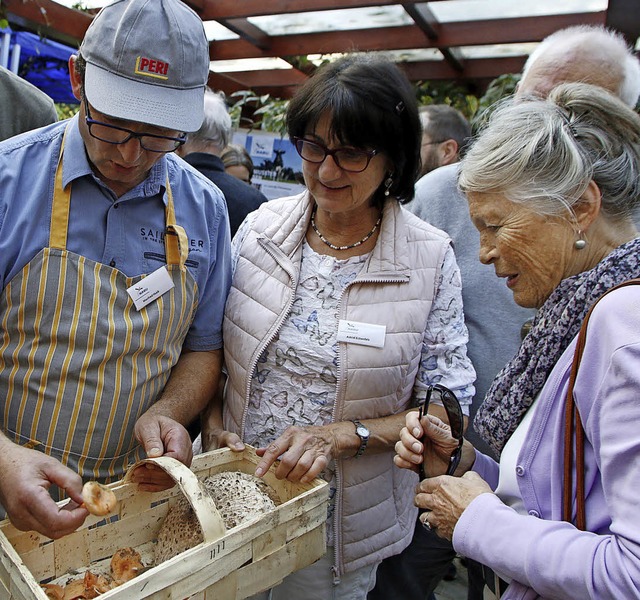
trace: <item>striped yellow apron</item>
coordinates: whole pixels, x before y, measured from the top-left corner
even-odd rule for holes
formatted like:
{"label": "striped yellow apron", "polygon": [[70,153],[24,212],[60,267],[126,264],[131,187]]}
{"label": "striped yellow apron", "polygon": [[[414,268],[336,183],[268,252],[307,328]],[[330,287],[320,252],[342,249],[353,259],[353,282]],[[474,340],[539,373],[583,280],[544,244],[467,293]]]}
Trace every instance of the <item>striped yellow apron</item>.
{"label": "striped yellow apron", "polygon": [[168,272],[176,286],[138,312],[126,290],[145,276],[129,278],[116,269],[66,250],[71,187],[62,188],[62,148],[56,176],[49,244],[8,283],[0,298],[0,397],[5,400],[1,428],[16,443],[52,455],[83,477],[105,481],[119,479],[127,467],[145,455],[133,435],[134,423],[158,398],[178,357],[196,309],[196,282],[185,267],[189,247],[184,229],[176,224],[172,194],[167,181],[166,230],[164,238]]}

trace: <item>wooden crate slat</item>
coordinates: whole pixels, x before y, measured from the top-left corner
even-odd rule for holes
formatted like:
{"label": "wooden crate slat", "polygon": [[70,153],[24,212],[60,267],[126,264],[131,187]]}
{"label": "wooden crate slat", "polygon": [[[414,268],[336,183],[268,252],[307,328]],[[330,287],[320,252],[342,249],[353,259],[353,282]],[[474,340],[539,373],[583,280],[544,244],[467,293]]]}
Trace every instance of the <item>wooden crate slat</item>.
{"label": "wooden crate slat", "polygon": [[[241,599],[272,586],[292,571],[317,560],[325,552],[325,526],[328,484],[319,480],[304,485],[278,480],[272,469],[264,478],[278,494],[282,502],[276,509],[230,530],[217,542],[205,542],[143,573],[131,581],[100,596],[106,600],[181,600],[189,595],[198,600]],[[63,578],[71,570],[80,576],[87,569],[100,573],[108,573],[110,558],[117,549],[129,546],[139,549],[146,565],[151,563],[155,538],[170,506],[182,493],[177,486],[159,494],[137,492],[135,483],[117,482],[110,485],[119,501],[117,519],[88,518],[83,526],[71,535],[52,541],[36,533],[18,531],[7,521],[0,523],[0,600],[47,600],[39,581]],[[226,449],[195,456],[191,469],[201,478],[224,471],[239,471],[253,475],[260,458],[248,447],[243,453],[236,453]]]}

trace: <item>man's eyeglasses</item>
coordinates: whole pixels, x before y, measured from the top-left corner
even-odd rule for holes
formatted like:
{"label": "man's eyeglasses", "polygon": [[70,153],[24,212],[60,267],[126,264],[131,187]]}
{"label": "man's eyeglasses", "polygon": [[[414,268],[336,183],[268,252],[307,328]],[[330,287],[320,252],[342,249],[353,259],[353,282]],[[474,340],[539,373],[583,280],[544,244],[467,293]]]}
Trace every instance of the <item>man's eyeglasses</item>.
{"label": "man's eyeglasses", "polygon": [[[419,409],[419,419],[427,413],[430,402],[436,399],[441,401],[446,411],[452,436],[457,440],[458,444],[456,449],[452,452],[446,474],[452,476],[460,462],[462,452],[464,429],[464,416],[461,407],[457,398],[453,392],[444,386],[437,384],[429,386],[425,400]],[[424,461],[420,465],[420,478],[424,479],[426,476],[424,469]]]}
{"label": "man's eyeglasses", "polygon": [[376,150],[364,150],[352,148],[339,148],[331,150],[322,144],[316,141],[309,140],[305,138],[294,137],[293,140],[298,154],[305,160],[315,164],[319,164],[323,162],[327,156],[332,156],[339,168],[349,172],[362,172],[367,168],[371,160],[379,152]]}
{"label": "man's eyeglasses", "polygon": [[164,136],[146,133],[138,133],[125,128],[120,127],[101,122],[91,118],[88,102],[85,97],[85,104],[86,114],[85,119],[90,135],[95,138],[106,143],[118,145],[123,144],[134,138],[138,140],[142,148],[148,151],[159,153],[165,153],[172,152],[185,143],[186,139],[186,134],[179,137],[174,137]]}

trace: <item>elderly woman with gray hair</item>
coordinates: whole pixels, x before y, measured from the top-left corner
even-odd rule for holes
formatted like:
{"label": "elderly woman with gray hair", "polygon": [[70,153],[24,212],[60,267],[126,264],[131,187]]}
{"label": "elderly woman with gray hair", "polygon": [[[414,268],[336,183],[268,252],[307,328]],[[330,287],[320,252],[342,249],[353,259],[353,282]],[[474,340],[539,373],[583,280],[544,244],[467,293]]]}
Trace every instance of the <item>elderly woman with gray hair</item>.
{"label": "elderly woman with gray hair", "polygon": [[[633,218],[640,199],[640,117],[608,92],[585,84],[565,84],[555,89],[547,100],[511,103],[499,107],[464,159],[459,182],[468,199],[470,215],[481,236],[480,261],[494,265],[498,277],[505,278],[517,304],[539,309],[531,330],[514,359],[497,375],[475,419],[476,429],[500,456],[499,464],[464,442],[462,460],[453,477],[443,475],[455,441],[437,418],[408,413],[394,460],[398,466],[415,469],[423,460],[428,478],[422,481],[415,499],[424,525],[452,541],[457,552],[487,565],[508,584],[501,598],[619,599],[640,597],[640,531],[637,508],[640,479],[640,285],[617,286],[640,275],[640,242]],[[586,328],[586,341],[578,334],[593,304]]]}

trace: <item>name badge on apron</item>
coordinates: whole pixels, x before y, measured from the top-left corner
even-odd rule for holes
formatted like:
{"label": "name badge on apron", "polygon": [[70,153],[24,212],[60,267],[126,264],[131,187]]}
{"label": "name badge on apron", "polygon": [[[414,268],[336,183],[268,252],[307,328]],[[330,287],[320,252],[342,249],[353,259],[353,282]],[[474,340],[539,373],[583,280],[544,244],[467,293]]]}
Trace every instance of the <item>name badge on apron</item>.
{"label": "name badge on apron", "polygon": [[133,301],[138,311],[149,304],[174,287],[174,283],[171,278],[165,266],[158,269],[127,289],[127,292]]}
{"label": "name badge on apron", "polygon": [[348,320],[340,320],[338,328],[337,341],[381,348],[384,346],[386,332],[386,326],[359,322]]}

